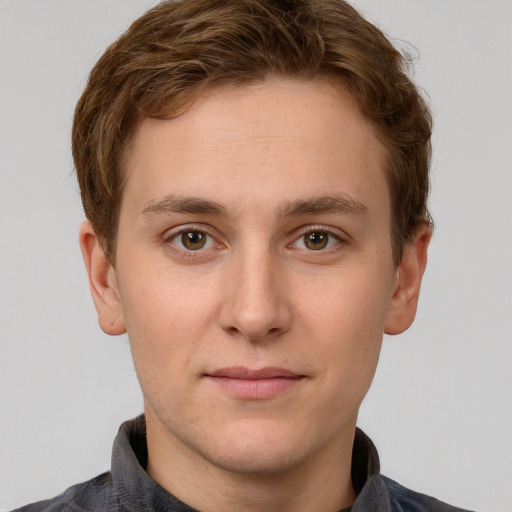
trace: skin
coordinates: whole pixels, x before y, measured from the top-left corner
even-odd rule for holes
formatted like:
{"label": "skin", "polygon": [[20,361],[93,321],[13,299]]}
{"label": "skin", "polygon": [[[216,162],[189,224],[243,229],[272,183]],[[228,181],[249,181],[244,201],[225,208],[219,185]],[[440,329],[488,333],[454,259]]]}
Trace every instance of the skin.
{"label": "skin", "polygon": [[[149,475],[181,500],[202,511],[267,510],[335,511],[352,504],[356,497],[350,481],[351,452],[358,410],[374,376],[384,331],[395,335],[408,328],[414,319],[430,234],[428,227],[420,227],[398,267],[393,264],[390,227],[390,199],[384,173],[385,152],[368,120],[364,119],[346,92],[329,84],[271,78],[255,86],[218,91],[202,98],[186,113],[173,120],[143,120],[135,135],[125,161],[126,182],[121,206],[115,269],[108,263],[88,220],[81,227],[80,240],[100,325],[110,335],[128,332],[136,370],[144,396],[148,433]],[[219,369],[236,367],[252,370],[275,367],[291,371],[296,378],[278,380],[277,389],[249,382],[242,390],[214,376]]]}

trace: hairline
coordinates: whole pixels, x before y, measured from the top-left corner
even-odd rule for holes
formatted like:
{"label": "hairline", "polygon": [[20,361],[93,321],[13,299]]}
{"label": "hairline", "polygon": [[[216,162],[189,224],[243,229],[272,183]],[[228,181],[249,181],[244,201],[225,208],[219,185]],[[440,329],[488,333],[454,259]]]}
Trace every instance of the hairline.
{"label": "hairline", "polygon": [[[250,88],[256,85],[261,85],[273,79],[280,79],[317,84],[321,86],[328,86],[333,90],[345,92],[359,113],[368,123],[383,149],[384,158],[383,167],[384,176],[391,207],[390,218],[390,231],[393,259],[395,266],[399,265],[404,251],[410,240],[403,241],[399,239],[397,222],[396,201],[391,184],[391,178],[394,156],[392,150],[392,145],[377,122],[366,115],[349,86],[346,79],[341,75],[320,70],[314,75],[302,75],[298,73],[270,72],[261,78],[257,77],[248,80],[235,77],[214,82],[204,81],[189,89],[190,93],[185,101],[172,110],[163,107],[158,111],[162,114],[146,115],[139,113],[127,132],[126,138],[121,145],[116,161],[118,176],[120,180],[118,191],[119,197],[115,214],[116,220],[110,240],[100,240],[100,244],[110,263],[115,266],[119,223],[119,215],[122,207],[124,196],[123,192],[127,179],[127,164],[136,134],[143,122],[147,120],[169,120],[177,118],[193,109],[197,104],[225,91]],[[432,228],[432,222],[427,218],[427,222]],[[426,223],[420,221],[417,226]]]}

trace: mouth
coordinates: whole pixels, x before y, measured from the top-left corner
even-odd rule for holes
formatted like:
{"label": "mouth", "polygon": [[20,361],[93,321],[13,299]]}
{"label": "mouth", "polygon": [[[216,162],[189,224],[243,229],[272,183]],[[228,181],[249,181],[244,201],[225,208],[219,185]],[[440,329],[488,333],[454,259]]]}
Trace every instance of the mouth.
{"label": "mouth", "polygon": [[306,377],[290,370],[276,367],[267,367],[259,369],[250,369],[243,367],[231,367],[219,369],[211,373],[205,374],[205,377],[223,391],[237,398],[248,400],[261,400],[271,398],[290,390],[299,384]]}

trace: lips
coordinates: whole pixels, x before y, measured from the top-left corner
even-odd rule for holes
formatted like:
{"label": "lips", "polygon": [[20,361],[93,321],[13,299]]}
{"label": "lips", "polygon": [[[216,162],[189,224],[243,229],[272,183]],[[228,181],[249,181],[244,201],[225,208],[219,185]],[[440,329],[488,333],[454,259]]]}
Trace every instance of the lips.
{"label": "lips", "polygon": [[217,370],[207,375],[214,377],[223,377],[237,379],[257,380],[275,378],[291,378],[302,377],[291,370],[275,367],[268,367],[256,370],[252,370],[244,367],[231,367]]}
{"label": "lips", "polygon": [[267,367],[259,369],[250,369],[243,367],[230,367],[216,370],[204,376],[223,391],[237,398],[249,400],[259,400],[271,398],[286,392],[298,385],[305,377],[287,369],[276,367]]}

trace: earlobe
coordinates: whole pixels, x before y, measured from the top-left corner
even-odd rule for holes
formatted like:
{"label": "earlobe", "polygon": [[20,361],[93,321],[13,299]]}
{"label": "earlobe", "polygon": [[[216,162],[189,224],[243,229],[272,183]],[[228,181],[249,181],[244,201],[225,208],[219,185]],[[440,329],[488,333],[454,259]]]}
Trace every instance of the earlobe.
{"label": "earlobe", "polygon": [[79,238],[82,254],[88,275],[90,290],[97,311],[99,324],[101,328],[106,334],[113,335],[117,335],[125,333],[126,329],[117,286],[114,270],[105,255],[90,221],[87,220],[82,223],[79,234]]}
{"label": "earlobe", "polygon": [[431,236],[431,230],[429,226],[425,224],[420,226],[417,230],[413,240],[408,245],[405,249],[402,260],[396,271],[395,282],[395,288],[392,295],[386,320],[385,329],[386,334],[394,335],[402,333],[409,328],[415,318],[422,278],[424,273],[427,261],[427,251]]}

